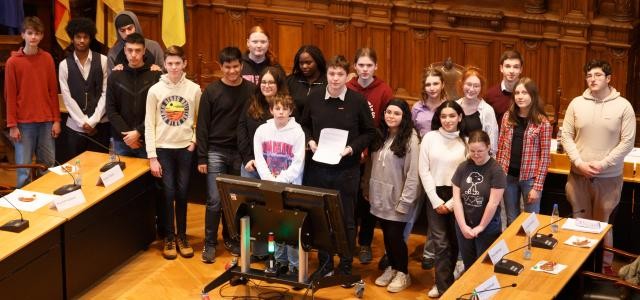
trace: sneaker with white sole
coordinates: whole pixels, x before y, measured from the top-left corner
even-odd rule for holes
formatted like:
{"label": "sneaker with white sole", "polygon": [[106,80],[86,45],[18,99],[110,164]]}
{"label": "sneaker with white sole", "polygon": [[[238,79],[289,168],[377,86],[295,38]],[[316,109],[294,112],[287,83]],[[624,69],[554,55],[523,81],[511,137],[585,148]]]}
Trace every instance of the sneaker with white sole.
{"label": "sneaker with white sole", "polygon": [[464,262],[463,264],[462,260],[458,260],[455,265],[453,274],[454,276],[454,280],[456,280],[464,273],[465,269]]}
{"label": "sneaker with white sole", "polygon": [[411,281],[410,276],[408,273],[406,274],[402,272],[398,271],[392,280],[387,287],[387,291],[389,292],[396,293],[401,291],[405,289],[411,285]]}
{"label": "sneaker with white sole", "polygon": [[391,266],[390,266],[385,269],[384,273],[375,280],[375,284],[379,286],[388,286],[392,280],[393,280],[396,275],[397,271],[393,270]]}
{"label": "sneaker with white sole", "polygon": [[439,298],[441,294],[440,293],[436,285],[433,285],[433,286],[429,292],[427,294],[428,297],[433,298]]}

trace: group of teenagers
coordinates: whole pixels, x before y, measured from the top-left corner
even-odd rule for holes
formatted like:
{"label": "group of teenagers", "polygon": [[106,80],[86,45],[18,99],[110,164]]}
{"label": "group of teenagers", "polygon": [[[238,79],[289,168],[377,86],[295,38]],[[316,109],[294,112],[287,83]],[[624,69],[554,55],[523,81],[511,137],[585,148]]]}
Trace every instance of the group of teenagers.
{"label": "group of teenagers", "polygon": [[[148,159],[152,175],[159,178],[163,197],[158,203],[158,231],[163,240],[163,257],[170,259],[195,255],[186,235],[187,197],[192,166],[206,176],[207,188],[202,262],[214,263],[222,214],[216,179],[220,174],[234,174],[252,178],[338,190],[348,242],[363,265],[372,261],[371,244],[376,223],[382,228],[385,252],[380,265],[383,272],[374,283],[396,293],[410,286],[407,239],[420,212],[425,209],[429,228],[421,266],[425,269],[435,268],[435,284],[426,294],[435,299],[447,290],[461,272],[455,272],[459,258],[467,268],[501,235],[501,201],[509,225],[522,211],[539,212],[541,195],[549,162],[552,127],[543,109],[537,85],[529,78],[520,78],[524,61],[516,50],[506,50],[499,60],[503,81],[488,89],[482,69],[466,66],[456,85],[461,98],[451,100],[445,90],[445,77],[441,68],[428,67],[421,78],[422,96],[411,108],[406,101],[394,98],[391,87],[376,76],[377,54],[372,48],[358,48],[351,65],[342,54],[326,60],[319,47],[302,45],[294,56],[292,73],[287,76],[269,47],[269,36],[260,25],[250,29],[244,54],[236,47],[224,47],[217,56],[223,77],[203,88],[185,77],[187,62],[182,46],[170,46],[164,52],[157,42],[144,38],[135,14],[125,10],[114,18],[119,38],[106,57],[88,48],[96,34],[95,24],[87,18],[72,18],[66,28],[73,44],[66,58],[60,62],[57,83],[53,58],[37,46],[43,36],[43,25],[37,17],[26,17],[22,29],[25,46],[13,53],[6,64],[5,89],[9,135],[14,144],[17,163],[30,163],[34,154],[39,163],[54,165],[54,140],[61,132],[58,104],[58,84],[69,114],[65,144],[75,155],[86,150],[103,150],[86,137],[108,146],[111,140],[117,154]],[[620,198],[623,157],[632,149],[635,137],[635,115],[629,102],[610,86],[611,68],[607,61],[593,60],[583,67],[588,89],[569,104],[564,117],[562,143],[572,163],[567,185],[567,196],[574,209],[584,209],[583,217],[607,221]],[[348,131],[347,142],[336,165],[312,160],[324,128],[335,128]],[[353,256],[342,255],[335,269],[332,254],[318,250],[319,265],[312,277],[352,273]],[[297,252],[292,245],[280,245],[275,253],[280,271],[297,273]],[[222,233],[225,248],[236,256],[239,252],[238,242],[230,238],[224,221]],[[26,170],[18,170],[18,187],[29,182]],[[351,67],[357,74],[350,78]]]}

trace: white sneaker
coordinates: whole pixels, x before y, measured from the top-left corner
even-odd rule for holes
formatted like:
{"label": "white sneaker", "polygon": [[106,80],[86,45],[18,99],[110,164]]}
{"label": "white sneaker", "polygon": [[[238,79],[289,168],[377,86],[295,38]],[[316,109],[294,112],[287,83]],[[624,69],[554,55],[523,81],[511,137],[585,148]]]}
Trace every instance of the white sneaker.
{"label": "white sneaker", "polygon": [[433,285],[433,286],[429,292],[427,294],[428,297],[433,298],[439,298],[441,294],[440,293],[436,285]]}
{"label": "white sneaker", "polygon": [[393,280],[396,275],[397,271],[393,270],[391,266],[390,266],[385,269],[384,273],[375,280],[375,284],[379,286],[387,286]]}
{"label": "white sneaker", "polygon": [[405,289],[411,285],[411,282],[410,275],[402,272],[398,271],[395,276],[391,282],[387,287],[387,291],[389,292],[393,292],[394,293],[399,292]]}
{"label": "white sneaker", "polygon": [[459,259],[456,263],[453,274],[454,276],[454,280],[456,280],[464,273],[465,269],[464,263],[460,260]]}

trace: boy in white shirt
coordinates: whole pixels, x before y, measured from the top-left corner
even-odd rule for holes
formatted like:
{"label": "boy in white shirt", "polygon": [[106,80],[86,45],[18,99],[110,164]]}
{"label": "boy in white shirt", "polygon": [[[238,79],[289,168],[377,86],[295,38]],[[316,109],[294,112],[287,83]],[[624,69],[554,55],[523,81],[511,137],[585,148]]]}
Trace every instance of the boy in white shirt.
{"label": "boy in white shirt", "polygon": [[[276,95],[269,99],[270,113],[274,116],[264,124],[258,127],[254,136],[254,151],[256,168],[261,179],[286,183],[301,184],[303,173],[305,157],[305,135],[300,125],[291,116],[294,105],[291,96]],[[278,245],[276,249],[276,259],[281,268],[288,264],[289,274],[297,273],[298,266],[297,247]]]}

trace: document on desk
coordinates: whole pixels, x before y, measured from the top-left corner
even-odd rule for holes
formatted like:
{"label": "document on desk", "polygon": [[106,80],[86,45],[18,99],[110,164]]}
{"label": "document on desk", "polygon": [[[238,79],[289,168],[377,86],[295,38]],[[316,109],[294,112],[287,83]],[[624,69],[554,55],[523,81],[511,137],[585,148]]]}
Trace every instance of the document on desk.
{"label": "document on desk", "polygon": [[11,204],[7,203],[7,201],[0,201],[0,206],[9,208],[13,208],[12,203],[18,210],[24,211],[33,212],[57,199],[59,196],[24,190],[20,189],[16,189],[11,193],[3,197],[8,200]]}
{"label": "document on desk", "polygon": [[497,293],[500,291],[500,284],[496,276],[494,275],[487,280],[479,285],[474,289],[474,293],[477,295],[477,299],[481,300],[490,299]]}
{"label": "document on desk", "polygon": [[315,161],[333,165],[335,165],[339,163],[342,157],[341,155],[346,146],[348,135],[348,131],[334,128],[325,128],[321,130],[317,148],[312,158]]}
{"label": "document on desk", "polygon": [[600,222],[600,226],[597,228],[582,227],[577,225],[576,223],[576,219],[572,218],[568,218],[564,223],[561,228],[564,229],[574,231],[590,233],[596,233],[596,234],[600,233],[605,229],[608,224],[604,222]]}

